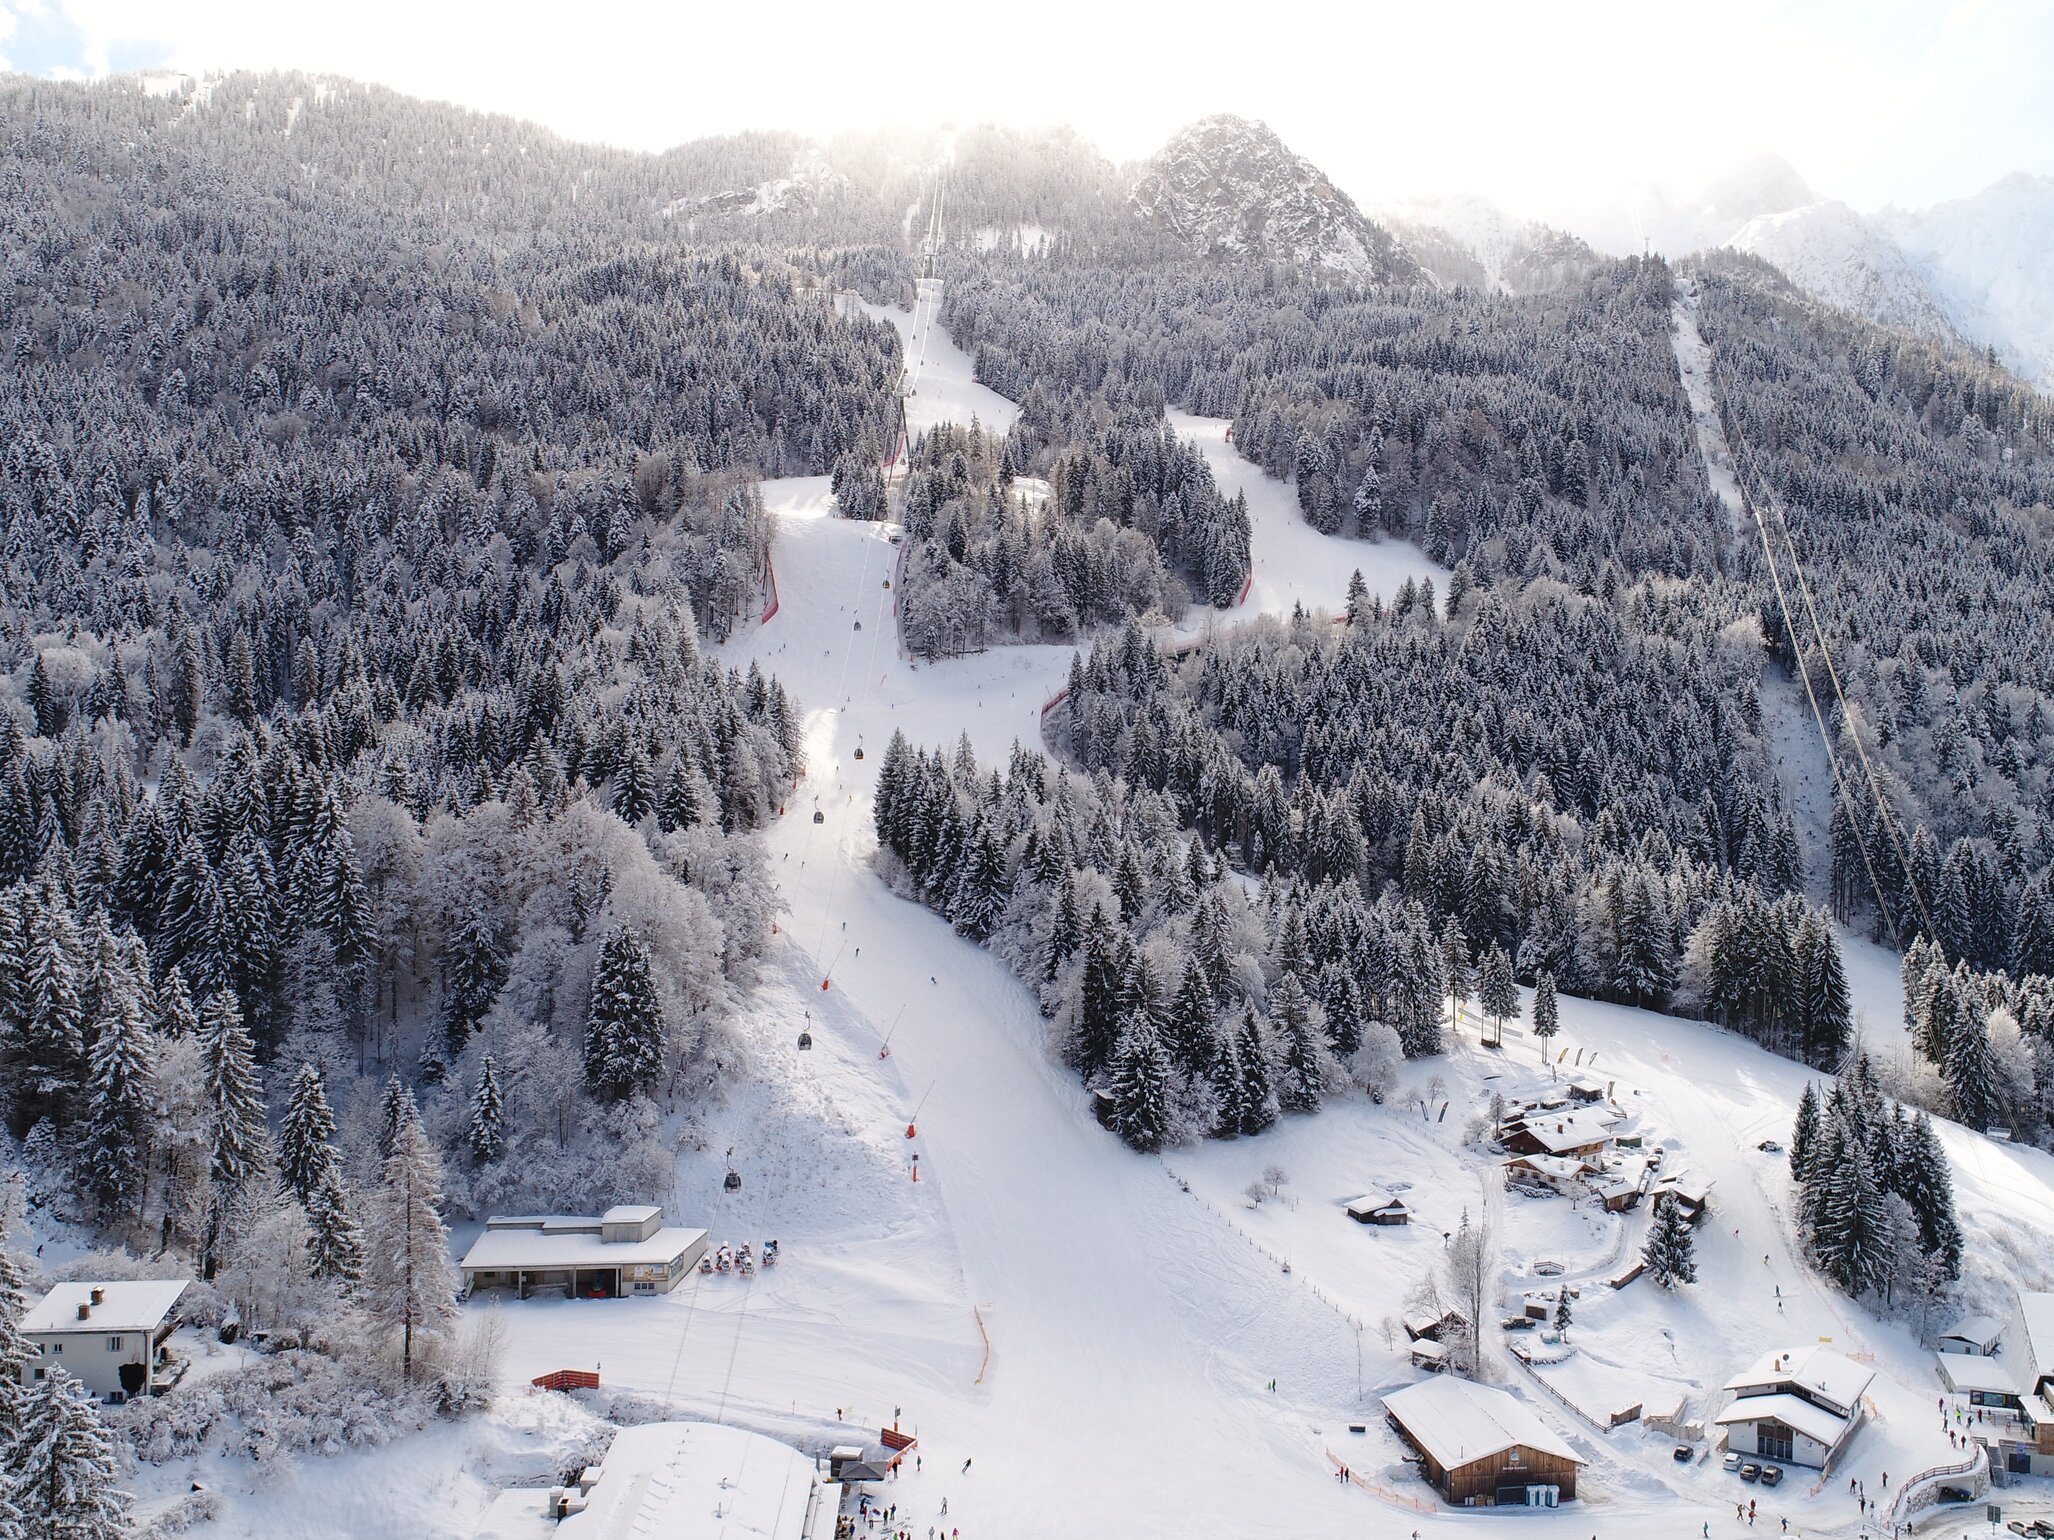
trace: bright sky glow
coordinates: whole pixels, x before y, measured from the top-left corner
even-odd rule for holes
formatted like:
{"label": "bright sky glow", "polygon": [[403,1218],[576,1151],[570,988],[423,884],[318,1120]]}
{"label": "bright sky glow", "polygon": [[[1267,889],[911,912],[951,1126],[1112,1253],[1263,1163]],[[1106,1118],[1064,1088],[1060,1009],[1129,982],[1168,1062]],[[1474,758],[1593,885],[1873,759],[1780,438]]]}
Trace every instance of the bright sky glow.
{"label": "bright sky glow", "polygon": [[1761,148],[1784,154],[1814,188],[1867,209],[1964,197],[2011,171],[2054,172],[2054,2],[2029,0],[1734,0],[1686,6],[1599,0],[1570,5],[1459,0],[1139,6],[1070,0],[869,7],[815,0],[770,5],[701,0],[580,6],[378,0],[332,5],[255,0],[0,0],[0,62],[35,74],[92,75],[141,66],[291,68],[326,71],[539,121],[568,136],[648,149],[742,128],[789,128],[813,134],[890,123],[1069,121],[1117,160],[1145,155],[1185,121],[1220,110],[1262,118],[1366,204],[1404,195],[1478,193],[1521,213],[1550,218],[1608,202],[1651,180],[1686,189]]}

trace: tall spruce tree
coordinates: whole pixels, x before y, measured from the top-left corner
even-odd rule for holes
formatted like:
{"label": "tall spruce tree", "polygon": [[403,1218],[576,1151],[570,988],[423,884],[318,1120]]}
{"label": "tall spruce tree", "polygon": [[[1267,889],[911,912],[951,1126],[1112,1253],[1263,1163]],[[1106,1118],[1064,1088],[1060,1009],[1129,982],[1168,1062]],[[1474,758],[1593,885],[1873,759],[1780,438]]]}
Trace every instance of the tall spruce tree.
{"label": "tall spruce tree", "polygon": [[498,1082],[495,1061],[488,1053],[483,1059],[465,1130],[465,1140],[473,1162],[481,1166],[498,1160],[504,1152],[506,1144],[506,1118],[504,1102]]}
{"label": "tall spruce tree", "polygon": [[1681,1284],[1697,1281],[1694,1257],[1694,1233],[1681,1205],[1672,1198],[1658,1197],[1642,1257],[1649,1276],[1664,1289],[1673,1289]]}
{"label": "tall spruce tree", "polygon": [[124,1540],[129,1533],[130,1495],[118,1487],[116,1444],[100,1417],[91,1393],[59,1365],[29,1392],[24,1407],[22,1432],[8,1459],[13,1491],[30,1540]]}
{"label": "tall spruce tree", "polygon": [[296,1073],[280,1126],[278,1146],[278,1172],[281,1183],[304,1208],[337,1159],[331,1142],[336,1124],[327,1100],[322,1074],[309,1062]]}
{"label": "tall spruce tree", "polygon": [[624,927],[616,927],[602,942],[593,977],[584,1044],[585,1073],[594,1093],[616,1102],[652,1089],[661,1075],[667,1032],[646,943]]}

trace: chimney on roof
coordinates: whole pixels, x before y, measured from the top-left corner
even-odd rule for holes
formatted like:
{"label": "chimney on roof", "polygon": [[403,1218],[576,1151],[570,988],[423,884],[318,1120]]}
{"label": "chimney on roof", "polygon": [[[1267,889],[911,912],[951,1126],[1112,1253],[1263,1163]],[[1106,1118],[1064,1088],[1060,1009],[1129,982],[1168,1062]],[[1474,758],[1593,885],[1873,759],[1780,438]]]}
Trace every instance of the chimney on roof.
{"label": "chimney on roof", "polygon": [[103,1287],[95,1286],[90,1289],[90,1301],[93,1306],[103,1305],[105,1292]]}
{"label": "chimney on roof", "polygon": [[77,1307],[77,1319],[81,1321],[88,1320],[91,1313],[91,1305],[81,1302]]}

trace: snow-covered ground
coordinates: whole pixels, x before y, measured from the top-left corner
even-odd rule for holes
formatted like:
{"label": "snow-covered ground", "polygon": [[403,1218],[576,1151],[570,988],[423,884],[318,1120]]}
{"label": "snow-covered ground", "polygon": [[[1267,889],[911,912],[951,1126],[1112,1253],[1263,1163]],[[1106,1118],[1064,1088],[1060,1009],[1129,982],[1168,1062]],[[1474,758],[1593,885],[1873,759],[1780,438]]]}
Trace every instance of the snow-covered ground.
{"label": "snow-covered ground", "polygon": [[[1402,1336],[1384,1332],[1467,1209],[1499,1232],[1505,1311],[1530,1287],[1577,1286],[1571,1356],[1530,1378],[1493,1342],[1496,1375],[1592,1462],[1577,1506],[1520,1516],[1521,1533],[1560,1539],[1731,1531],[1727,1503],[1750,1495],[1799,1534],[1855,1533],[1857,1514],[1841,1479],[1818,1493],[1800,1471],[1774,1492],[1741,1486],[1710,1461],[1683,1468],[1637,1423],[1605,1434],[1583,1416],[1682,1389],[1701,1415],[1707,1393],[1766,1348],[1821,1340],[1872,1359],[1881,1376],[1848,1473],[1911,1472],[1945,1451],[1927,1359],[1909,1339],[1817,1285],[1790,1252],[1788,1171],[1755,1143],[1784,1137],[1806,1070],[1706,1025],[1565,998],[1557,1049],[1599,1076],[1667,1160],[1715,1182],[1696,1286],[1671,1297],[1643,1281],[1615,1293],[1602,1280],[1637,1252],[1643,1219],[1509,1194],[1465,1135],[1494,1090],[1517,1095],[1552,1078],[1528,1036],[1488,1052],[1465,1023],[1444,1060],[1411,1063],[1388,1106],[1347,1098],[1256,1138],[1139,1157],[1093,1123],[1075,1076],[1049,1060],[1035,1003],[999,961],[885,887],[871,871],[874,778],[894,729],[927,746],[967,734],[983,759],[1038,740],[1041,703],[1063,682],[1071,649],[1021,646],[917,666],[897,652],[887,580],[898,553],[878,527],[835,519],[823,477],[766,484],[777,518],[778,613],[723,651],[777,672],[805,712],[807,775],[765,837],[788,910],[741,1031],[748,1064],[679,1152],[672,1190],[658,1195],[677,1223],[708,1226],[720,1241],[780,1239],[784,1262],[751,1278],[696,1275],[664,1300],[471,1302],[505,1326],[507,1400],[490,1415],[259,1480],[245,1462],[204,1473],[233,1490],[221,1535],[469,1536],[497,1487],[548,1481],[595,1433],[590,1412],[524,1385],[551,1368],[598,1368],[607,1386],[812,1447],[896,1416],[920,1437],[920,1466],[891,1488],[903,1523],[992,1540],[1076,1530],[1132,1535],[1455,1535],[1490,1520],[1440,1509],[1401,1465],[1375,1396],[1410,1379]],[[1242,616],[1339,605],[1354,567],[1380,592],[1436,571],[1410,546],[1327,540],[1303,528],[1290,493],[1235,455],[1219,422],[1177,417],[1226,488],[1249,494],[1257,576]],[[2021,1284],[2046,1283],[2054,1235],[2054,1160],[1947,1127],[1971,1247]],[[914,424],[1010,417],[932,320],[883,312],[917,339]],[[1874,1039],[1901,1040],[1895,959],[1850,940],[1849,976]],[[1369,1187],[1401,1185],[1419,1219],[1402,1230],[1355,1226],[1338,1205]],[[1251,1208],[1243,1190],[1273,1164],[1288,1174],[1279,1196]],[[1347,1460],[1363,1483],[1338,1484],[1329,1457]],[[742,1191],[723,1192],[730,1146]]]}

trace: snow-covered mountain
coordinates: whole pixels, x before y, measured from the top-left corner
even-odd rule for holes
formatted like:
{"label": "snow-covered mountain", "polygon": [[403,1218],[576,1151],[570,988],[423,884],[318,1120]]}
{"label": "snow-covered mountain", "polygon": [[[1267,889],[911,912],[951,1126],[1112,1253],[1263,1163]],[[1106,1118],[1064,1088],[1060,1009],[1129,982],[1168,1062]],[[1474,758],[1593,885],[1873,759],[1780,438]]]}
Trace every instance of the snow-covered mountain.
{"label": "snow-covered mountain", "polygon": [[1316,265],[1357,276],[1404,280],[1419,277],[1423,269],[1389,232],[1372,221],[1317,167],[1293,152],[1263,123],[1225,114],[1208,117],[1181,130],[1148,162],[1129,198],[1134,211],[1199,253],[1267,258]]}
{"label": "snow-covered mountain", "polygon": [[1827,199],[1784,212],[1754,217],[1723,241],[1725,246],[1762,257],[1815,297],[1887,326],[1939,340],[1956,340],[1956,330],[1924,276],[1890,237],[1845,204]]}
{"label": "snow-covered mountain", "polygon": [[1910,212],[1891,208],[1870,216],[1814,193],[1787,161],[1763,153],[1689,195],[1653,185],[1567,215],[1567,224],[1602,251],[1624,255],[1650,248],[1674,256],[1721,245],[1759,255],[1820,300],[1912,334],[1990,347],[2016,372],[2042,389],[2054,390],[2054,178],[2016,174],[1973,196]]}
{"label": "snow-covered mountain", "polygon": [[2005,178],[1980,193],[1911,214],[1887,208],[1872,223],[1890,235],[1919,272],[1961,336],[1992,347],[2016,371],[2045,390],[2054,391],[2054,178],[2021,173]]}
{"label": "snow-covered mountain", "polygon": [[1414,199],[1379,210],[1381,217],[1425,269],[1444,285],[1469,285],[1514,294],[1544,292],[1563,286],[1597,258],[1584,241],[1543,224],[1516,218],[1489,201],[1472,196],[1441,199]]}

